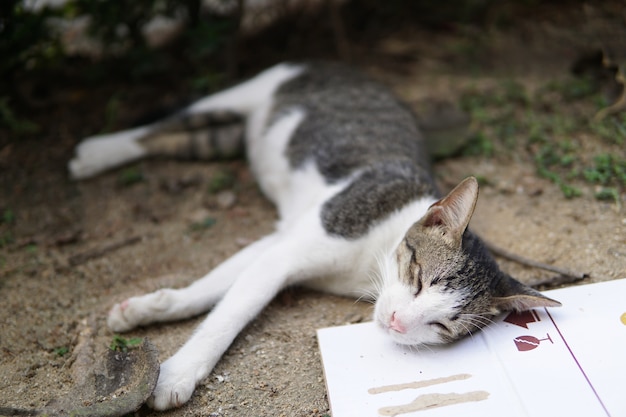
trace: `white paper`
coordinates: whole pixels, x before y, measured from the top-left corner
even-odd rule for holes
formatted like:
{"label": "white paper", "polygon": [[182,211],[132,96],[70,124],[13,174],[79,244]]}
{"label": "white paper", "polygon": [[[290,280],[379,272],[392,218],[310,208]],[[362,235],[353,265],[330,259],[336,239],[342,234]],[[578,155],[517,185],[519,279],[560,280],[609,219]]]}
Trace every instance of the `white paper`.
{"label": "white paper", "polygon": [[472,336],[451,345],[413,349],[397,345],[372,322],[317,330],[333,417],[394,415],[434,417],[441,416],[533,416],[599,416],[626,417],[626,279],[545,292],[549,296],[562,302],[563,308],[538,309],[520,314],[505,315],[497,319],[495,324]]}

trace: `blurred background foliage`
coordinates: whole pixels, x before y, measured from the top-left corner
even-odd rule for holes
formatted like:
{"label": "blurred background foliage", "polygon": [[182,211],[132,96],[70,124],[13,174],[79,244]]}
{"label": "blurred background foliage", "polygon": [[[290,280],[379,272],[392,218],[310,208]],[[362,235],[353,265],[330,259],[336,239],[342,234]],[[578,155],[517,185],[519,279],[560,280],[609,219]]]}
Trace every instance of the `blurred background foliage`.
{"label": "blurred background foliage", "polygon": [[[166,100],[169,106],[175,107],[280,61],[304,59],[337,59],[358,64],[377,62],[392,71],[406,71],[407,63],[419,59],[414,50],[383,52],[381,48],[371,47],[395,33],[410,34],[417,28],[421,37],[436,33],[452,34],[456,41],[432,49],[448,49],[445,59],[467,73],[486,67],[480,51],[497,37],[494,33],[513,29],[519,21],[559,21],[558,10],[582,9],[586,6],[575,0],[451,0],[444,2],[425,0],[63,0],[3,0],[0,4],[0,144],[8,133],[10,139],[33,135],[42,130],[37,126],[46,122],[45,117],[31,117],[58,104],[87,103],[86,94],[102,111],[101,131],[115,129],[120,103],[128,102],[129,90],[149,89],[164,96],[169,92],[178,99]],[[597,1],[594,6],[602,5],[619,19],[624,7],[621,1]],[[108,86],[103,105],[96,93],[104,86]],[[161,35],[150,34],[150,29],[161,26]],[[582,39],[590,34],[581,32],[575,36]],[[567,26],[567,15],[558,23]],[[616,37],[610,29],[607,37]],[[149,99],[147,94],[135,100]],[[584,88],[592,84],[582,81]],[[162,113],[172,110],[164,107]]]}
{"label": "blurred background foliage", "polygon": [[[575,0],[450,0],[443,2],[421,0],[1,0],[0,5],[0,169],[15,166],[16,155],[28,155],[30,166],[40,166],[45,157],[64,165],[70,151],[80,138],[152,121],[197,98],[280,61],[307,59],[340,60],[408,78],[417,61],[430,71],[439,71],[432,61],[445,62],[445,71],[469,78],[487,75],[493,85],[459,87],[457,100],[472,120],[472,135],[460,154],[514,159],[526,154],[536,164],[538,175],[558,184],[566,197],[576,197],[582,192],[572,184],[581,179],[596,186],[601,198],[617,200],[626,187],[626,155],[623,150],[626,133],[626,116],[618,112],[601,120],[590,121],[594,114],[626,94],[623,83],[616,83],[616,74],[626,75],[626,9],[623,0],[603,0],[588,4]],[[549,66],[559,79],[531,89],[509,77],[523,73],[529,60],[543,72]],[[45,147],[49,152],[39,153],[16,149],[18,140],[24,148]],[[600,138],[601,148],[589,150],[590,138]],[[506,39],[514,39],[512,51],[507,50]],[[508,74],[492,71],[507,65]]]}
{"label": "blurred background foliage", "polygon": [[[0,86],[0,95],[21,98],[15,84],[28,78],[51,76],[85,82],[98,82],[105,78],[124,78],[128,80],[156,76],[184,64],[194,68],[201,63],[234,35],[236,17],[212,15],[200,12],[200,0],[122,0],[108,1],[70,0],[58,6],[37,6],[36,1],[4,0],[0,7],[0,76],[3,82]],[[150,46],[142,32],[143,28],[157,17],[162,18],[178,19],[184,26],[165,48]],[[85,34],[91,43],[85,45]]]}
{"label": "blurred background foliage", "polygon": [[[165,78],[180,77],[190,92],[205,93],[232,79],[249,73],[279,60],[304,58],[349,59],[351,52],[344,44],[348,41],[362,45],[409,24],[427,28],[448,30],[457,25],[506,25],[524,7],[540,4],[538,0],[499,2],[495,0],[453,0],[443,3],[420,0],[396,0],[300,1],[277,0],[265,2],[273,7],[253,10],[247,6],[262,2],[245,2],[241,0],[115,0],[108,1],[76,0],[43,2],[36,0],[3,0],[0,5],[0,125],[18,136],[36,132],[38,127],[23,117],[55,87],[45,83],[80,85],[88,87],[112,80],[123,82],[157,82]],[[158,19],[179,22],[179,27],[163,42],[154,46],[145,35],[144,29]],[[242,31],[242,18],[244,14],[252,30]]]}

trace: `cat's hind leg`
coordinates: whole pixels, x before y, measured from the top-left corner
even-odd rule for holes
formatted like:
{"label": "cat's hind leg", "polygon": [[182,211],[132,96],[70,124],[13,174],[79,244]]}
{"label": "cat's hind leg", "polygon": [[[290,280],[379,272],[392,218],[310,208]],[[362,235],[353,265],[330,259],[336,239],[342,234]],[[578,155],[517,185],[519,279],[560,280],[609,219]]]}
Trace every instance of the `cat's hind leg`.
{"label": "cat's hind leg", "polygon": [[164,156],[184,158],[210,159],[233,156],[239,153],[243,147],[243,125],[248,116],[269,103],[276,89],[282,84],[302,72],[302,66],[286,64],[280,64],[265,71],[245,82],[199,100],[169,117],[148,125],[111,134],[98,135],[86,138],[76,147],[75,156],[67,165],[72,179],[86,179],[109,169],[150,156]]}
{"label": "cat's hind leg", "polygon": [[141,296],[132,297],[120,303],[113,306],[109,313],[107,324],[113,331],[120,332],[128,331],[138,326],[159,322],[173,321],[188,318],[207,311],[224,295],[237,276],[252,263],[276,241],[276,235],[270,235],[249,245],[219,265],[210,272],[187,287],[179,289],[163,289]]}

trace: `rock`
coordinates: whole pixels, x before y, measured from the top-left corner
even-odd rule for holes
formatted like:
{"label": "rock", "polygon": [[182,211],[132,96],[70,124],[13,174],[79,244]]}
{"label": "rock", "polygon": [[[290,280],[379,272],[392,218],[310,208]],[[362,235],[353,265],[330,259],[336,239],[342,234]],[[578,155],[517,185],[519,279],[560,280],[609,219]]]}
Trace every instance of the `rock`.
{"label": "rock", "polygon": [[236,203],[237,198],[235,193],[230,190],[225,190],[217,193],[216,198],[216,203],[219,208],[224,210],[232,208]]}

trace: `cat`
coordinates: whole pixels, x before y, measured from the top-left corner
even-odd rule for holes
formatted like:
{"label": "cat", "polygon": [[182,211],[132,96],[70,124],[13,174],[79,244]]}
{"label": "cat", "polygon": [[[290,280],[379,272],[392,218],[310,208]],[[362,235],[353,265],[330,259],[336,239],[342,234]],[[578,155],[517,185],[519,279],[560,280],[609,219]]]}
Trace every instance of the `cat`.
{"label": "cat", "polygon": [[275,232],[246,247],[185,289],[166,289],[131,298],[111,307],[107,325],[118,333],[151,323],[184,319],[213,309],[187,342],[173,356],[162,363],[157,386],[147,404],[159,410],[180,406],[189,400],[197,384],[206,378],[236,336],[284,287],[297,284],[344,296],[375,299],[374,320],[398,344],[416,345],[449,343],[481,329],[502,311],[559,306],[559,302],[546,297],[502,272],[477,236],[467,228],[478,197],[478,182],[470,176],[445,196],[441,196],[434,181],[422,137],[414,115],[387,88],[352,68],[326,63],[282,63],[247,81],[197,101],[168,119],[118,133],[88,138],[77,146],[75,158],[68,164],[71,175],[78,180],[134,160],[158,154],[211,157],[235,155],[244,140],[249,164],[264,194],[276,204],[280,217]]}

